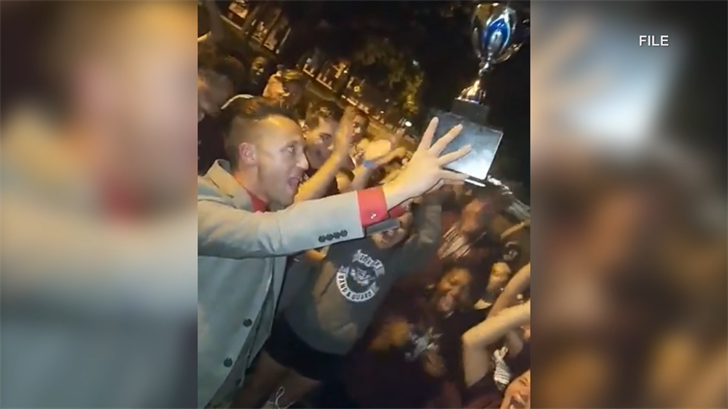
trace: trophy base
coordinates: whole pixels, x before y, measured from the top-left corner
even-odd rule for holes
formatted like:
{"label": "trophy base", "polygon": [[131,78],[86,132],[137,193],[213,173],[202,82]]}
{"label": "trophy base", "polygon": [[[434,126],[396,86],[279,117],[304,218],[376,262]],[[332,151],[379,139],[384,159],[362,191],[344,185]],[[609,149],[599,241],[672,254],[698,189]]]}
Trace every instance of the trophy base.
{"label": "trophy base", "polygon": [[[443,153],[449,153],[467,145],[471,150],[469,154],[447,165],[448,169],[467,175],[466,182],[479,186],[484,186],[487,175],[492,164],[503,135],[503,131],[482,124],[458,113],[432,110],[430,116],[436,116],[439,120],[434,139],[437,140],[457,124],[463,127],[458,137],[449,144]],[[483,114],[483,109],[473,111],[469,114],[478,113]]]}
{"label": "trophy base", "polygon": [[487,126],[487,121],[490,111],[490,107],[485,105],[481,105],[473,102],[457,99],[452,102],[453,103],[451,112],[479,125]]}

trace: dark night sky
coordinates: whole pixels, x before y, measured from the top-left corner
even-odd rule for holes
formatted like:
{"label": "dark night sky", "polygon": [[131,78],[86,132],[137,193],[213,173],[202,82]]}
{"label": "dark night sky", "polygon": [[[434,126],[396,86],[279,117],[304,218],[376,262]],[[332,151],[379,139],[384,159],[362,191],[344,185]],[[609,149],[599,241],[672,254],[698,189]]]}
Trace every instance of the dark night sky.
{"label": "dark night sky", "polygon": [[[449,110],[453,100],[461,90],[475,79],[478,63],[469,38],[471,9],[477,3],[460,1],[436,2],[411,1],[371,2],[323,2],[301,1],[283,3],[287,13],[307,28],[303,30],[308,38],[298,38],[300,47],[320,46],[329,54],[344,56],[363,42],[366,35],[375,35],[385,37],[417,61],[425,74],[425,82],[421,100],[424,109],[434,108]],[[528,186],[530,178],[530,121],[530,51],[527,44],[510,60],[498,66],[489,82],[488,89],[491,108],[490,122],[495,126],[503,129],[505,134],[500,151],[513,158],[507,177]],[[439,11],[453,7],[452,17],[443,17]],[[311,29],[325,19],[327,29]]]}

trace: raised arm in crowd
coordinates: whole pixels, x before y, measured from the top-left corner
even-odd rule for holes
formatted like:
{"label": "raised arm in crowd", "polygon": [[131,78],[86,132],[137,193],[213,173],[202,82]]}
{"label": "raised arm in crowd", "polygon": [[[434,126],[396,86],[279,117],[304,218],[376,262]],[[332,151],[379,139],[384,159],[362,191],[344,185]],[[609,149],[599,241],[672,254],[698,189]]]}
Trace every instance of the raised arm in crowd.
{"label": "raised arm in crowd", "polygon": [[524,304],[506,309],[499,314],[488,318],[480,324],[467,331],[463,336],[463,365],[466,385],[470,386],[476,383],[486,375],[490,368],[490,351],[487,347],[492,344],[512,330],[530,322],[530,301]]}
{"label": "raised arm in crowd", "polygon": [[522,342],[512,331],[530,321],[530,302],[515,306],[518,302],[517,295],[522,293],[530,283],[530,263],[516,273],[506,286],[501,294],[495,302],[487,318],[480,324],[472,328],[463,335],[463,363],[466,384],[470,386],[476,383],[486,375],[490,369],[490,359],[489,355],[493,351],[487,347],[501,338],[505,336],[506,344],[511,354],[518,354],[522,347]]}
{"label": "raised arm in crowd", "polygon": [[353,117],[347,111],[339,121],[339,115],[332,107],[329,111],[319,110],[308,114],[303,126],[303,132],[305,144],[304,152],[307,158],[309,168],[305,173],[310,176],[299,188],[295,198],[296,202],[322,198],[340,192],[336,184],[336,176],[349,160],[349,148],[353,139]]}

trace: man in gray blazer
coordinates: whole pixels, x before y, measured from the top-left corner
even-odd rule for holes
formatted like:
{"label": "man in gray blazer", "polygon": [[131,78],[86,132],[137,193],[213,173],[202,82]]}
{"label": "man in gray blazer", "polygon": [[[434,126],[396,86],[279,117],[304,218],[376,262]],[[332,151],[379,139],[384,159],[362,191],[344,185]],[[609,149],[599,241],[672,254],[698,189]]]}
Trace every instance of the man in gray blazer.
{"label": "man in gray blazer", "polygon": [[288,112],[260,98],[236,100],[224,109],[223,115],[230,125],[225,133],[227,155],[232,161],[218,161],[198,183],[198,407],[219,405],[242,383],[244,372],[263,345],[269,334],[282,284],[287,256],[306,250],[364,237],[366,228],[389,218],[389,211],[401,203],[448,183],[462,183],[464,176],[441,168],[468,153],[468,148],[440,156],[446,145],[457,136],[461,127],[456,127],[432,145],[437,120],[430,123],[414,156],[400,176],[384,186],[291,205],[307,164],[300,127]]}

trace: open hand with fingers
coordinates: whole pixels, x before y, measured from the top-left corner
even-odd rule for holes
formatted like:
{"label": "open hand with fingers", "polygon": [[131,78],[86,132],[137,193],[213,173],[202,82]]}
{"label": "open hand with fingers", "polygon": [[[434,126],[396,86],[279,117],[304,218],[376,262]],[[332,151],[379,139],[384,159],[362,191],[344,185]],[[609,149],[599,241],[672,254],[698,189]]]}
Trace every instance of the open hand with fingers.
{"label": "open hand with fingers", "polygon": [[463,127],[459,124],[451,129],[441,138],[433,144],[434,135],[438,122],[438,118],[433,118],[428,126],[414,155],[396,179],[384,186],[388,202],[395,199],[399,203],[438,188],[444,185],[462,184],[468,176],[442,168],[470,153],[470,146],[466,146],[456,151],[442,155],[443,150],[458,136]]}

